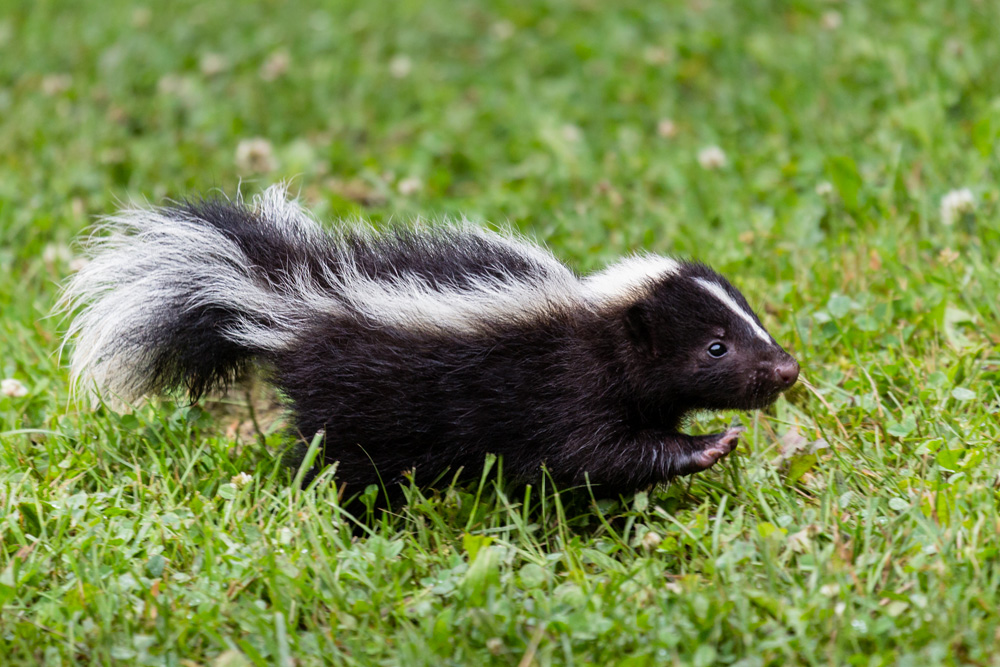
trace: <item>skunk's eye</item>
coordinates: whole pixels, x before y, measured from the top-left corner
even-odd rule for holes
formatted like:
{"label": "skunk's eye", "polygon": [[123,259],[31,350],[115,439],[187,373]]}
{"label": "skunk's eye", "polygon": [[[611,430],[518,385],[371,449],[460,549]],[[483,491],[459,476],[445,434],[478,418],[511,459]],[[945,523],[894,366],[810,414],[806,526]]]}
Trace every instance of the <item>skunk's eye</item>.
{"label": "skunk's eye", "polygon": [[708,349],[709,355],[715,358],[719,358],[725,355],[728,350],[726,346],[722,343],[718,342],[713,342]]}

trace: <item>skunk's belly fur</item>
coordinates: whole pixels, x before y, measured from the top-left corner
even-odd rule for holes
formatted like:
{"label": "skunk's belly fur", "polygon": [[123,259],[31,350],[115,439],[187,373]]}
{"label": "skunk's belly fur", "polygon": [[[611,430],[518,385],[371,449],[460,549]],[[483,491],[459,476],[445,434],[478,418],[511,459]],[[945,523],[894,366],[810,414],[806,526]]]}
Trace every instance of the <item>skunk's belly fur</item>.
{"label": "skunk's belly fur", "polygon": [[348,222],[326,232],[275,186],[251,202],[211,200],[153,209],[129,209],[106,221],[91,242],[92,261],[68,282],[63,307],[77,311],[67,338],[75,341],[72,369],[77,386],[123,401],[184,386],[192,396],[228,383],[257,363],[290,401],[293,429],[304,442],[323,431],[325,463],[339,462],[337,477],[354,493],[373,483],[396,484],[411,472],[418,484],[433,484],[460,471],[467,477],[477,476],[488,453],[503,456],[504,476],[528,483],[538,478],[543,466],[562,484],[594,483],[608,493],[626,492],[708,468],[736,447],[737,432],[690,437],[676,431],[685,414],[694,409],[756,409],[768,404],[797,380],[798,365],[767,333],[739,291],[707,266],[649,255],[630,257],[592,276],[579,278],[545,250],[526,241],[469,224],[396,226],[381,231]]}

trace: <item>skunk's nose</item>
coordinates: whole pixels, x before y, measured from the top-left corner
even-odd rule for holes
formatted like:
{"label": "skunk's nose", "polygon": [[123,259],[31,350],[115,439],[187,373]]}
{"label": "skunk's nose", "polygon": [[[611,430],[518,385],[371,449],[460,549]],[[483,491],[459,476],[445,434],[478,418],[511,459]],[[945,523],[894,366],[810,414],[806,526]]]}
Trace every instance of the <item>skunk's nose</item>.
{"label": "skunk's nose", "polygon": [[780,362],[775,366],[774,373],[776,381],[785,389],[791,387],[797,380],[799,373],[799,364],[793,359]]}

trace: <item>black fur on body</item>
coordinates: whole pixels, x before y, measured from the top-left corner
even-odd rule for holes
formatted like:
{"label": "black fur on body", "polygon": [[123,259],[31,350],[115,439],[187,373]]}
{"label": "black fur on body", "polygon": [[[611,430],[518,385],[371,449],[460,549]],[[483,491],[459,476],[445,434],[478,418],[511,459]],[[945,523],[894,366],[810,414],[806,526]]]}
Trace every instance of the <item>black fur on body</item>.
{"label": "black fur on body", "polygon": [[488,452],[502,456],[505,476],[527,483],[539,478],[543,464],[558,484],[598,484],[603,494],[624,493],[706,469],[737,446],[738,430],[693,437],[677,431],[686,414],[697,409],[758,409],[767,405],[796,381],[799,366],[765,331],[739,291],[707,266],[655,257],[631,258],[589,278],[579,278],[543,250],[524,241],[466,225],[393,227],[381,233],[359,224],[324,231],[274,187],[248,205],[240,201],[197,201],[164,208],[127,210],[104,226],[109,233],[93,242],[93,259],[69,284],[63,301],[68,308],[83,307],[69,331],[77,340],[72,369],[79,383],[125,400],[182,386],[194,396],[231,381],[252,364],[262,365],[290,403],[294,431],[306,441],[323,429],[325,462],[339,462],[337,477],[353,494],[374,483],[396,484],[412,471],[418,484],[430,484],[449,471],[477,477]]}

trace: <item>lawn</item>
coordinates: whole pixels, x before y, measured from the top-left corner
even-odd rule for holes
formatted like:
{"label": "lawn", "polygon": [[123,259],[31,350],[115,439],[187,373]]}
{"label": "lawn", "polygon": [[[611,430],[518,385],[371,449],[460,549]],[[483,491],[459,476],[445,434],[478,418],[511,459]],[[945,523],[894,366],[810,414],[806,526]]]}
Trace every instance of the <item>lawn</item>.
{"label": "lawn", "polygon": [[[467,2],[376,0],[365,2],[57,2],[10,0],[0,22],[0,380],[0,507],[0,655],[5,665],[632,665],[1000,665],[1000,38],[1000,4],[990,1],[748,2]],[[281,179],[323,220],[466,217],[520,228],[583,273],[639,249],[709,261],[747,294],[773,335],[800,359],[805,381],[765,413],[734,415],[749,428],[737,453],[707,473],[614,503],[541,488],[514,493],[492,482],[412,497],[411,505],[360,530],[341,514],[330,478],[302,491],[279,461],[286,440],[274,398],[261,383],[200,401],[158,399],[124,414],[71,401],[65,362],[58,354],[64,322],[51,314],[62,283],[82,261],[74,239],[98,218],[128,200],[159,202],[196,193],[253,193]],[[691,432],[719,430],[734,414],[702,415],[691,421]]]}

